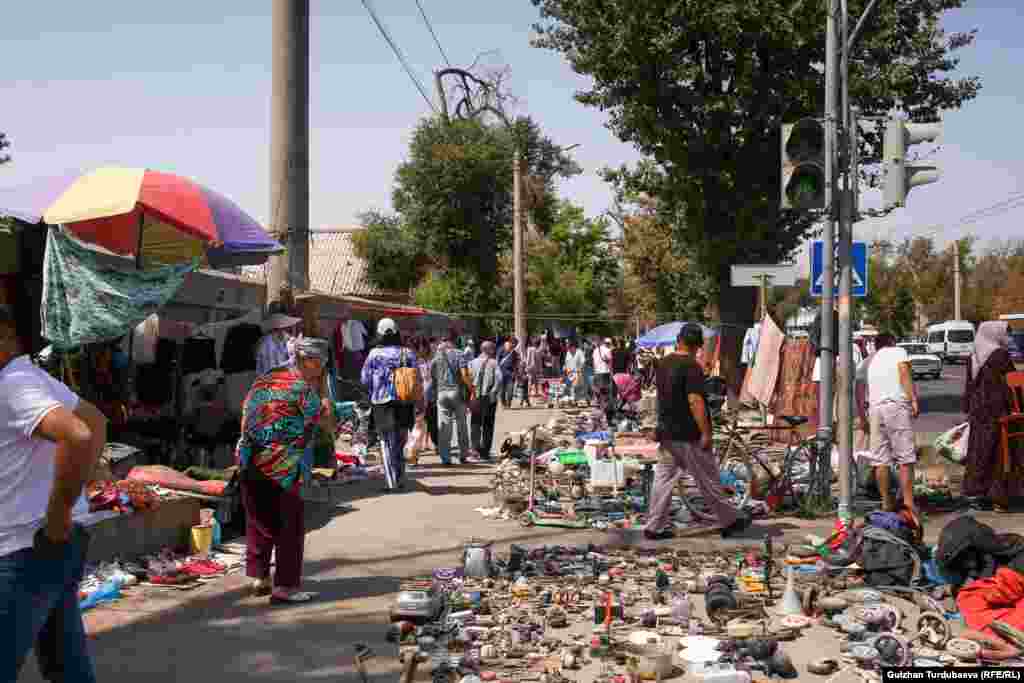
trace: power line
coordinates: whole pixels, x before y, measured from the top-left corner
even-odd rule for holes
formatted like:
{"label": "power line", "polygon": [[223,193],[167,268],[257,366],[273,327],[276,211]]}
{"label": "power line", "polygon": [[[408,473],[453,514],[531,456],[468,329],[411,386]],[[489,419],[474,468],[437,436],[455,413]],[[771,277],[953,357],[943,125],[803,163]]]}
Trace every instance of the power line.
{"label": "power line", "polygon": [[[946,229],[953,229],[976,223],[986,219],[999,216],[1024,206],[1024,192],[1016,192],[1003,199],[990,205],[972,211],[960,217],[950,224],[937,224],[920,231],[915,231],[914,237],[934,237]],[[894,228],[890,227],[890,233]]]}
{"label": "power line", "polygon": [[401,51],[388,32],[372,7],[369,0],[362,0],[362,3],[370,15],[382,36],[391,48],[400,62],[409,77],[425,101],[432,110],[437,114],[437,109],[421,83],[408,63],[404,55]]}
{"label": "power line", "polygon": [[422,5],[420,0],[414,0],[427,27],[446,64],[451,68],[452,65],[440,42],[436,33]]}

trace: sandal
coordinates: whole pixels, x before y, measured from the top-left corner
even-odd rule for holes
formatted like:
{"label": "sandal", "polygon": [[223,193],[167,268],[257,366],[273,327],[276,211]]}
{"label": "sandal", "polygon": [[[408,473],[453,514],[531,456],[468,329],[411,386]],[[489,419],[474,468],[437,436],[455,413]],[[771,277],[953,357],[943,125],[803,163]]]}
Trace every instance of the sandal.
{"label": "sandal", "polygon": [[270,603],[274,605],[282,605],[304,603],[312,601],[316,594],[301,591],[297,591],[286,595],[272,593],[270,597]]}

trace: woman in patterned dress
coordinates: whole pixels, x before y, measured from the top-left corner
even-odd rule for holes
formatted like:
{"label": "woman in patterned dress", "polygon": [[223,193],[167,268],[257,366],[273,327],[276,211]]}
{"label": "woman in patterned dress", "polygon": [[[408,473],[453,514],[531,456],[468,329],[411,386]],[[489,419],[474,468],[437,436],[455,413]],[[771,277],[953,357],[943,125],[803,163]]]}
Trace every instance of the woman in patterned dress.
{"label": "woman in patterned dress", "polygon": [[[247,574],[253,581],[251,588],[255,595],[270,595],[271,603],[296,603],[312,600],[313,594],[300,591],[305,532],[303,500],[300,495],[301,485],[310,477],[321,417],[331,414],[330,404],[319,394],[329,350],[328,342],[322,339],[304,338],[296,343],[294,361],[271,369],[256,379],[244,402],[241,432],[236,455],[241,471],[241,495],[247,518]],[[276,551],[276,564],[273,585],[270,580],[270,563],[272,551]]]}

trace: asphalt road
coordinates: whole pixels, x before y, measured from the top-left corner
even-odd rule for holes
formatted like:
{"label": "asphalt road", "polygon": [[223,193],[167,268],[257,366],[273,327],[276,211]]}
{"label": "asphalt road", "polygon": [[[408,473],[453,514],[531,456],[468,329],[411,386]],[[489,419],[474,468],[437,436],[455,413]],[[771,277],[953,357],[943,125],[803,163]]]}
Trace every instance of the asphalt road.
{"label": "asphalt road", "polygon": [[961,398],[964,390],[966,366],[962,364],[945,364],[941,379],[919,378],[915,379],[915,384],[918,391],[921,414],[915,424],[915,432],[941,433],[964,421],[964,416],[961,410]]}

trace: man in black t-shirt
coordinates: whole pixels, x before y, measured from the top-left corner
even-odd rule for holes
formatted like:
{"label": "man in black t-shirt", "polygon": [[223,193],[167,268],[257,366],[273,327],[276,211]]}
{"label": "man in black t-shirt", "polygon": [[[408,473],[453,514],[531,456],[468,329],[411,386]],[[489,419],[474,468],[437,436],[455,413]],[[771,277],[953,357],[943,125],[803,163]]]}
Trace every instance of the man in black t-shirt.
{"label": "man in black t-shirt", "polygon": [[712,448],[712,432],[704,391],[704,372],[696,361],[696,354],[703,344],[703,330],[699,325],[687,324],[680,330],[675,351],[659,361],[656,372],[658,414],[656,436],[660,446],[653,488],[644,535],[649,541],[673,537],[669,525],[669,514],[674,488],[680,476],[685,472],[692,476],[722,529],[722,537],[728,537],[749,527],[749,518],[730,504],[719,480],[719,470]]}

